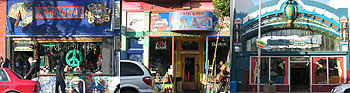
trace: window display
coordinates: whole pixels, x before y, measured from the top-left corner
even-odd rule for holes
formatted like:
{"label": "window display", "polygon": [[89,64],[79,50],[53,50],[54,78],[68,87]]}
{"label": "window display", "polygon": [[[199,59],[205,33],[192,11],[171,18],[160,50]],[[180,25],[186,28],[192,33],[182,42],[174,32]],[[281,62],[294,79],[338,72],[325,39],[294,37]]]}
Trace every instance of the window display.
{"label": "window display", "polygon": [[154,77],[157,73],[161,76],[163,76],[171,69],[172,63],[172,38],[168,37],[163,37],[165,38],[151,38],[150,41],[150,55],[149,64],[150,70]]}
{"label": "window display", "polygon": [[273,81],[275,85],[276,84],[288,84],[288,58],[271,58],[271,67],[270,71],[271,71],[270,73],[271,77],[271,81]]}
{"label": "window display", "polygon": [[60,60],[64,60],[66,65],[65,70],[69,73],[99,73],[103,71],[101,71],[102,57],[102,43],[100,42],[57,42],[53,43],[38,43],[37,52],[40,59],[40,67],[41,69],[40,74],[46,74],[55,73],[55,72],[54,68],[59,59]]}
{"label": "window display", "polygon": [[[260,76],[260,84],[264,84],[264,83],[268,82],[269,78],[269,58],[261,58],[260,62],[261,61],[260,67],[261,65]],[[257,84],[258,82],[257,83],[258,73],[257,75],[258,71],[258,64],[257,66],[258,59],[257,57],[253,57],[252,59],[251,57],[251,84]]]}
{"label": "window display", "polygon": [[313,65],[312,66],[313,80],[313,84],[327,84],[327,59],[326,57],[314,57],[312,60]]}

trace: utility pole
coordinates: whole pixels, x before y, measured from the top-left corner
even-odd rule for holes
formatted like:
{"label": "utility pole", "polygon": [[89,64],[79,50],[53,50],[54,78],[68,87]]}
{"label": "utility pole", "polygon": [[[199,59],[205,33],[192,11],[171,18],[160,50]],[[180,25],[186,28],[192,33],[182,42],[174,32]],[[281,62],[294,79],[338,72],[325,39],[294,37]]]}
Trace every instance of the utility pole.
{"label": "utility pole", "polygon": [[231,68],[230,71],[231,75],[229,76],[231,76],[230,81],[235,81],[236,79],[236,75],[235,70],[236,72],[235,68],[236,70],[235,66],[236,68],[236,63],[234,63],[234,61],[235,55],[234,57],[235,48],[234,44],[235,42],[234,38],[235,34],[234,36],[235,31],[234,18],[235,10],[234,12],[235,8],[235,0],[230,0],[230,55],[229,53],[230,59]]}
{"label": "utility pole", "polygon": [[[258,47],[258,64],[257,62],[258,66],[258,76],[257,80],[258,84],[257,85],[257,89],[258,93],[260,93],[260,68],[261,56],[260,58],[261,54],[261,48]],[[258,35],[258,40],[262,39],[261,38],[261,0],[259,0],[259,20]]]}

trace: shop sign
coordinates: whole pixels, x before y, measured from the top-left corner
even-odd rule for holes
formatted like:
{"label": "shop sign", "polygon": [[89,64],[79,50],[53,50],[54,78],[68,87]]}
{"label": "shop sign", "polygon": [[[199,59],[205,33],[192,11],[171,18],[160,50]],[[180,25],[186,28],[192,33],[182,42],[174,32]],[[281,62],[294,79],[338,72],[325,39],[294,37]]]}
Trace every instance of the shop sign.
{"label": "shop sign", "polygon": [[[220,47],[226,47],[227,45],[227,43],[225,42],[218,42],[218,45],[217,46]],[[211,45],[213,47],[215,47],[216,46],[216,42],[212,42]]]}
{"label": "shop sign", "polygon": [[165,41],[157,41],[156,44],[156,50],[166,50],[167,48],[167,42]]}
{"label": "shop sign", "polygon": [[84,17],[84,7],[82,6],[45,6],[43,7],[35,7],[35,19],[83,19]]}
{"label": "shop sign", "polygon": [[257,39],[257,47],[262,48],[264,48],[264,41]]}
{"label": "shop sign", "polygon": [[[113,0],[84,0],[83,2],[78,0],[53,0],[49,1],[45,0],[36,0],[32,1],[24,0],[7,0],[6,4],[8,8],[6,14],[8,17],[7,23],[6,35],[27,36],[38,35],[43,35],[47,36],[52,35],[100,35],[98,36],[104,35],[113,36],[113,31],[110,30],[111,26],[111,17],[112,12],[110,7],[113,6]],[[92,32],[91,29],[95,29]]]}
{"label": "shop sign", "polygon": [[151,16],[151,30],[154,31],[162,31],[169,30],[169,26],[167,25],[169,25],[168,18],[169,14],[167,13],[152,13]]}
{"label": "shop sign", "polygon": [[34,49],[33,50],[34,46],[34,42],[32,41],[17,41],[13,42],[15,43],[14,47],[15,45],[14,51],[33,51]]}
{"label": "shop sign", "polygon": [[144,31],[144,24],[145,26],[144,18],[145,20],[144,15],[144,13],[128,13],[127,26],[127,30],[130,31],[139,32]]}
{"label": "shop sign", "polygon": [[267,43],[264,44],[265,48],[264,46],[264,49],[283,48],[300,48],[304,49],[307,48],[320,47],[320,46],[322,43],[322,35],[315,35],[300,37],[296,35],[292,35],[294,36],[266,36],[261,38],[262,41]]}
{"label": "shop sign", "polygon": [[196,30],[201,31],[199,30],[213,31],[214,26],[213,23],[213,13],[208,11],[176,11],[174,12],[170,12],[169,14],[170,26],[170,30],[174,31],[181,30]]}

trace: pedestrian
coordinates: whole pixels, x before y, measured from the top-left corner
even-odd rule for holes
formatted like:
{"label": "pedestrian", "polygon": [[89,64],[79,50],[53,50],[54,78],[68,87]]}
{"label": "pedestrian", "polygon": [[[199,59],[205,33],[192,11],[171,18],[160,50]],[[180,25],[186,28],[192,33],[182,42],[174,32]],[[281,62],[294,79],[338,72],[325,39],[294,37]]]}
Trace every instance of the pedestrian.
{"label": "pedestrian", "polygon": [[27,79],[33,80],[37,80],[37,75],[38,77],[37,73],[39,68],[37,65],[36,60],[33,59],[33,57],[29,57],[28,60],[28,61],[30,65],[31,66],[29,71],[25,76],[24,78]]}
{"label": "pedestrian", "polygon": [[56,91],[55,89],[56,93],[59,93],[59,87],[61,88],[61,92],[64,93],[65,93],[65,89],[66,85],[64,79],[65,79],[64,70],[64,62],[63,60],[59,60],[57,65],[56,66]]}
{"label": "pedestrian", "polygon": [[0,56],[0,63],[1,67],[5,68],[9,68],[9,65],[7,61],[4,61],[3,57]]}

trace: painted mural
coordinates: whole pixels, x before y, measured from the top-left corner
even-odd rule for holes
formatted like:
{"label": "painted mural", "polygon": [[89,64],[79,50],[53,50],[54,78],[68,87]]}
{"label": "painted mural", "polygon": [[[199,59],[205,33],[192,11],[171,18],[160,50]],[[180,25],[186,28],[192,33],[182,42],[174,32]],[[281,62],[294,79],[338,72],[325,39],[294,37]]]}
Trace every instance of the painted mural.
{"label": "painted mural", "polygon": [[85,13],[86,19],[87,20],[89,24],[96,26],[99,26],[107,24],[109,21],[110,23],[110,17],[111,11],[109,7],[104,3],[92,3],[88,5],[87,4],[87,9]]}
{"label": "painted mural", "polygon": [[[86,93],[93,93],[91,92],[98,93],[104,93],[107,91],[108,84],[108,80],[110,76],[100,76],[84,75],[80,75],[78,76],[65,76],[66,86],[66,90],[67,92],[72,91],[79,92],[84,91],[83,88],[83,84],[82,82],[74,81],[70,81],[73,79],[80,79],[84,80],[85,84],[85,89]],[[40,84],[41,88],[40,93],[53,93],[55,92],[56,76],[40,76],[38,81],[39,81],[41,85]],[[72,88],[70,87],[71,85],[72,87]]]}
{"label": "painted mural", "polygon": [[24,2],[18,2],[20,3],[16,3],[11,6],[8,13],[8,17],[12,25],[20,27],[24,27],[31,23],[33,20],[33,6],[32,8],[31,4]]}

